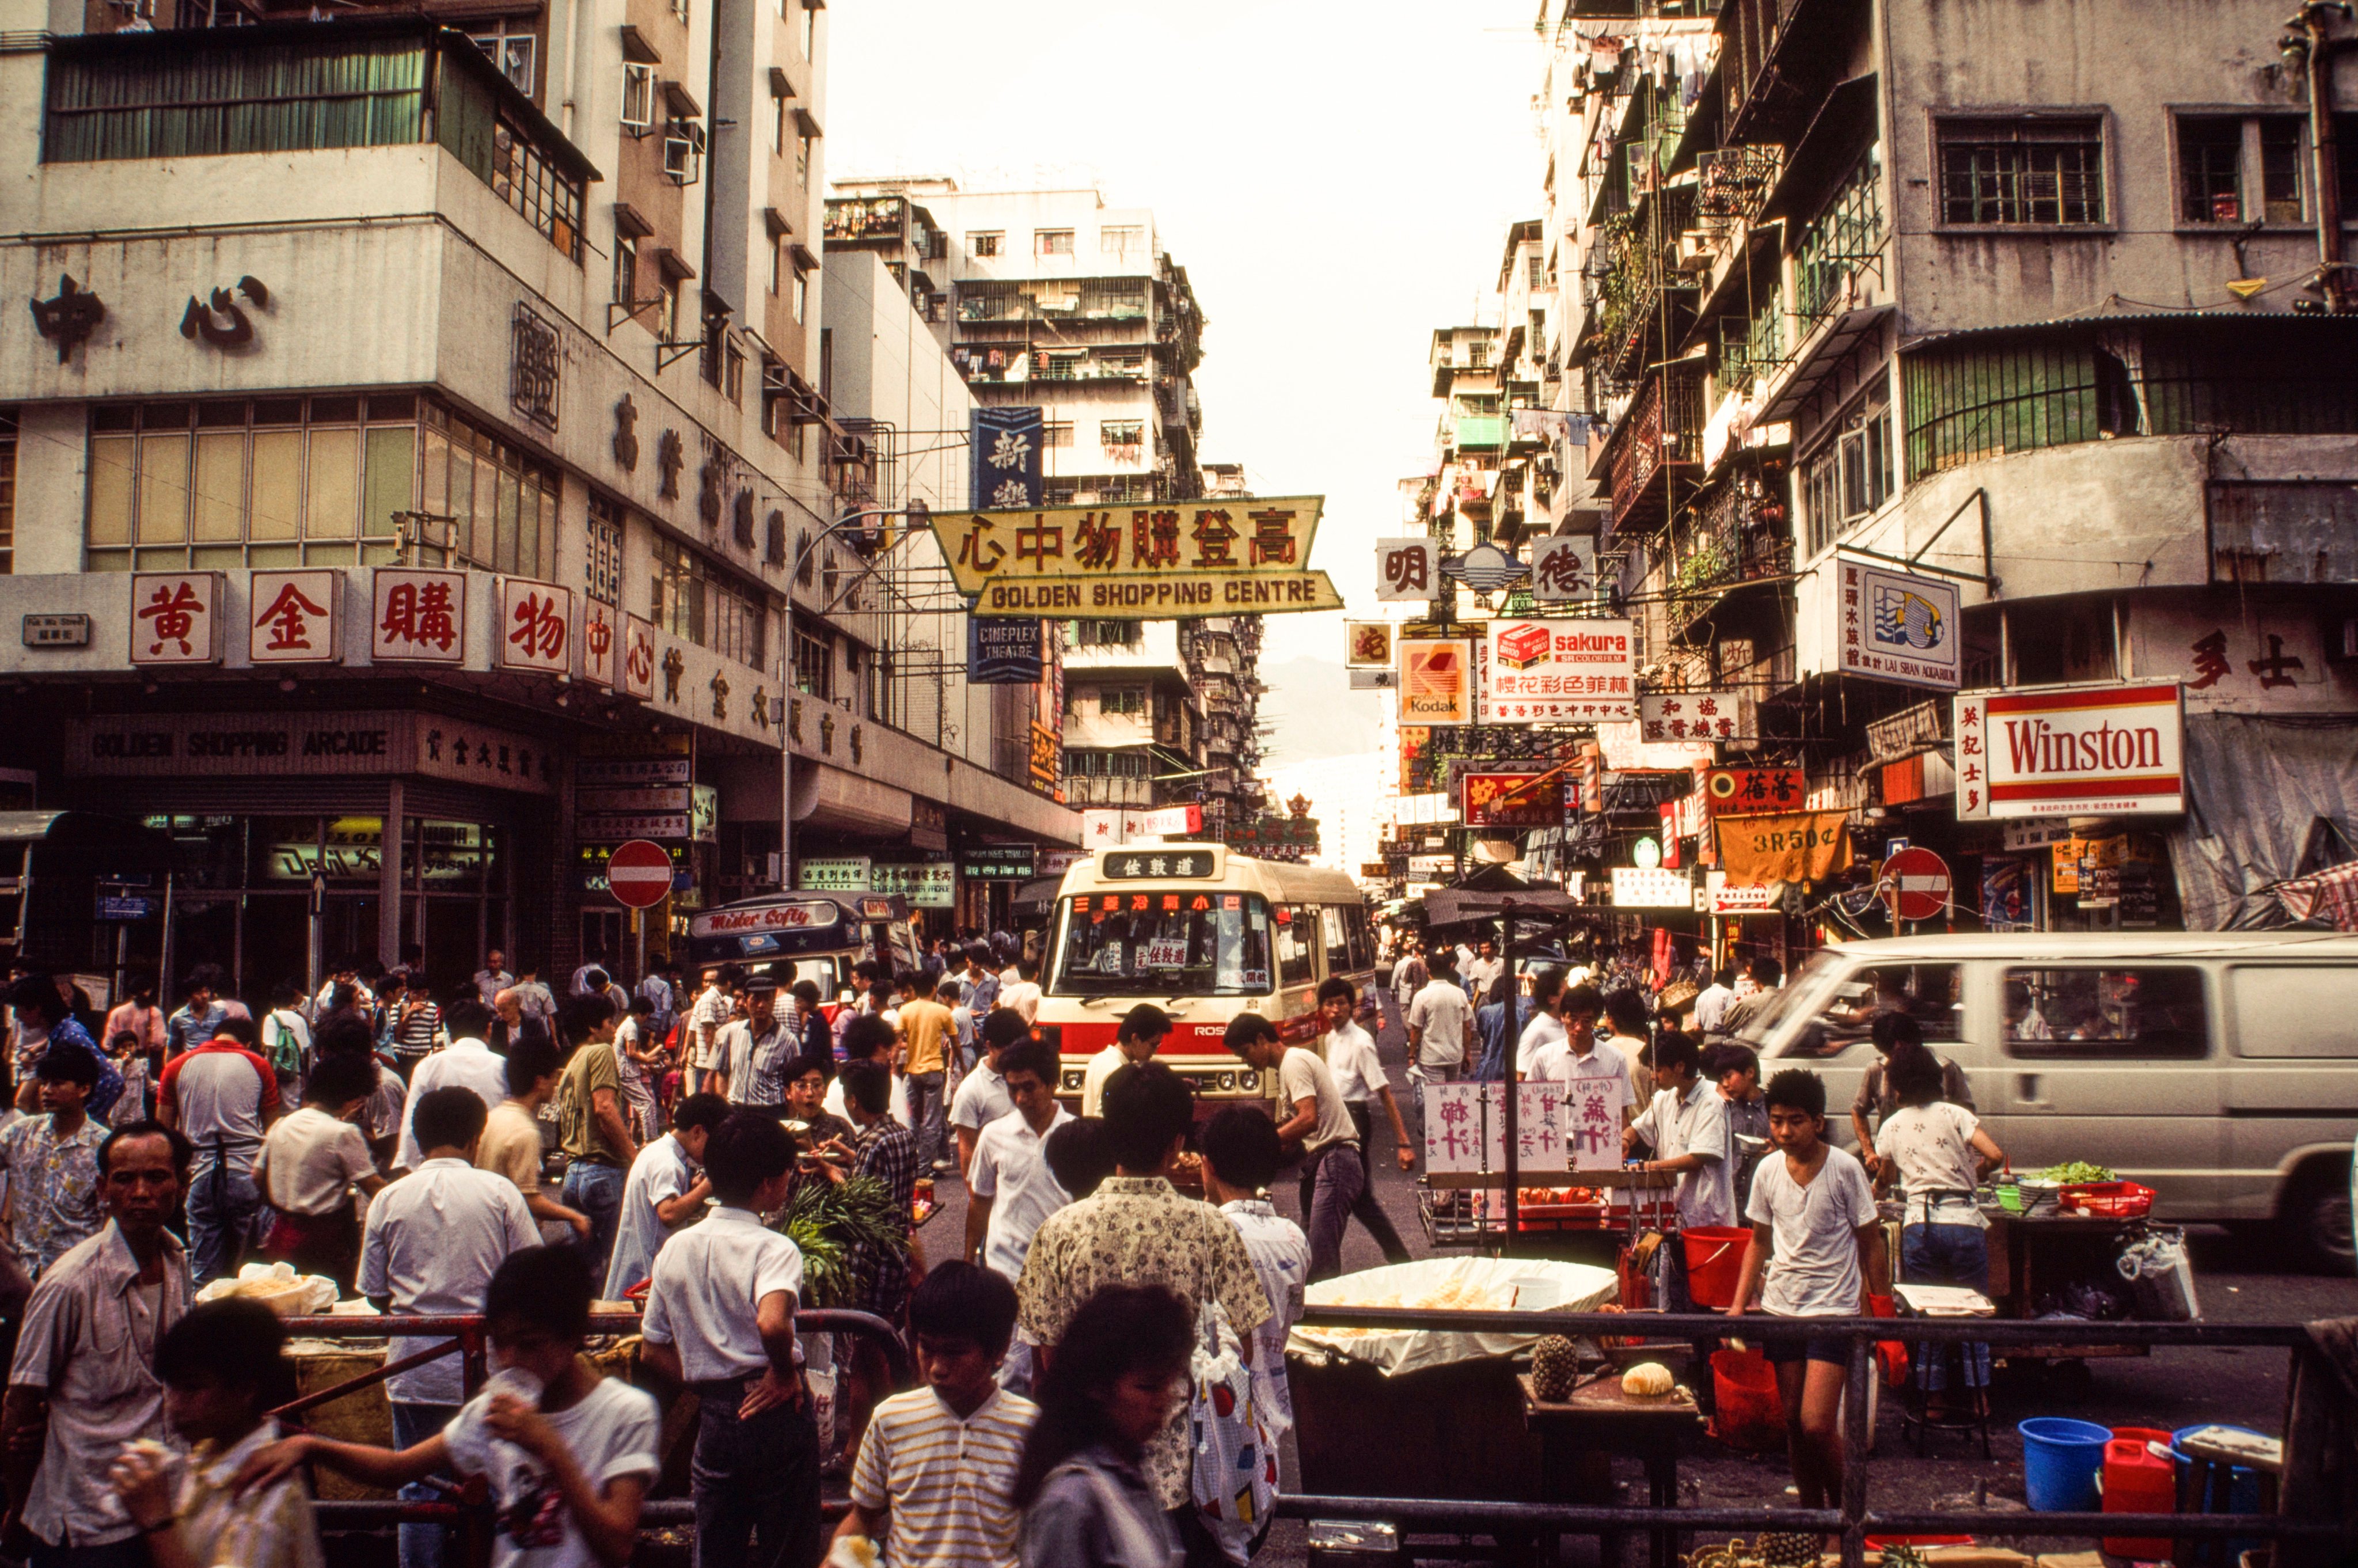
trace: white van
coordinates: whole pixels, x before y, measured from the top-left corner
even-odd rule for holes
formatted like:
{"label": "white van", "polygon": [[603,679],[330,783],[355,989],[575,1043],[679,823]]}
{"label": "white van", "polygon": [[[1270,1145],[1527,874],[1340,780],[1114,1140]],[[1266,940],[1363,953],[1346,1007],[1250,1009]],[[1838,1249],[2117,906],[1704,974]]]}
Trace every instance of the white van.
{"label": "white van", "polygon": [[2358,1135],[2358,937],[2322,933],[1975,934],[1865,941],[1820,950],[1740,1032],[1771,1074],[1782,1065],[1809,1065],[1827,1079],[1830,1126],[1849,1144],[1849,1107],[1875,1054],[1866,1026],[1876,1011],[1902,1007],[1919,1020],[1927,1044],[1966,1070],[1976,1109],[2019,1173],[2077,1159],[2108,1166],[2158,1191],[2156,1217],[2176,1221],[2279,1222],[2313,1261],[2348,1273],[2353,1262],[2352,1143]]}

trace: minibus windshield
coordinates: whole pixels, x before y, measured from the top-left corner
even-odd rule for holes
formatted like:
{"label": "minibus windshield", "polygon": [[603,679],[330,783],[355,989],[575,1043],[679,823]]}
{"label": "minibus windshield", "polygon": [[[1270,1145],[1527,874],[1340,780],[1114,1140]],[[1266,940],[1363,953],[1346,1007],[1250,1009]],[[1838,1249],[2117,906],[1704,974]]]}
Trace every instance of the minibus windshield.
{"label": "minibus windshield", "polygon": [[1192,887],[1182,891],[1149,889],[1072,895],[1065,900],[1064,936],[1057,952],[1049,994],[1062,996],[1261,996],[1272,991],[1271,912],[1260,895]]}

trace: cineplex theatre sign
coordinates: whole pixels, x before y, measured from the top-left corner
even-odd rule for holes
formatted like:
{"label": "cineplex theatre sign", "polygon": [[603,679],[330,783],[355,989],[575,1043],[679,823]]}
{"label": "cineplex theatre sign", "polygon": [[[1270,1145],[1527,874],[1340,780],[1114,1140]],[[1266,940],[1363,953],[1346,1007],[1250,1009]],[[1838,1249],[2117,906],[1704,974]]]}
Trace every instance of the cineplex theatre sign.
{"label": "cineplex theatre sign", "polygon": [[1307,567],[1324,497],[1238,498],[1215,503],[985,511],[936,514],[932,524],[958,588],[983,616],[1072,615],[1117,620],[1158,620],[1340,609],[1343,601],[1325,574]]}

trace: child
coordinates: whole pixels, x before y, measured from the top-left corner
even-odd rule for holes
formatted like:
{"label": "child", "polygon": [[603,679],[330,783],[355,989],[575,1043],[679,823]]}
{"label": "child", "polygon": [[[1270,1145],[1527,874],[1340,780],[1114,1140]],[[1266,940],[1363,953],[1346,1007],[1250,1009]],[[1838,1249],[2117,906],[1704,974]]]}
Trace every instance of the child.
{"label": "child", "polygon": [[627,1176],[618,1223],[616,1244],[604,1282],[603,1299],[622,1301],[625,1292],[650,1277],[654,1260],[666,1239],[701,1216],[710,1188],[700,1170],[708,1136],[729,1115],[728,1103],[719,1095],[700,1094],[684,1098],[676,1108],[673,1130],[644,1146]]}
{"label": "child", "polygon": [[87,1115],[86,1107],[100,1080],[101,1065],[92,1052],[60,1044],[46,1051],[32,1068],[40,1108],[48,1114],[16,1120],[0,1131],[0,1175],[6,1179],[6,1236],[27,1278],[34,1280],[76,1245],[99,1232],[108,1219],[101,1206],[97,1152],[111,1130]]}
{"label": "child", "polygon": [[1031,1400],[1001,1389],[996,1374],[1011,1339],[1017,1310],[1016,1290],[1000,1273],[955,1260],[931,1271],[912,1294],[909,1314],[923,1387],[879,1402],[860,1447],[850,1486],[851,1506],[835,1538],[883,1538],[885,1559],[896,1568],[1015,1568],[1019,1515],[1011,1498],[1016,1471],[1038,1409]]}
{"label": "child", "polygon": [[796,1152],[792,1134],[765,1109],[732,1110],[707,1140],[704,1164],[718,1206],[706,1218],[667,1239],[655,1258],[643,1327],[646,1363],[698,1394],[700,1409],[691,1471],[698,1568],[743,1568],[748,1563],[812,1564],[822,1555],[818,1442],[811,1400],[797,1361],[794,1317],[805,1270],[795,1244],[763,1226],[759,1217],[785,1202]]}
{"label": "child", "polygon": [[1177,1531],[1139,1468],[1147,1442],[1163,1430],[1187,1392],[1188,1363],[1196,1331],[1184,1303],[1162,1285],[1107,1285],[1080,1305],[1066,1328],[1040,1390],[1040,1409],[1017,1473],[1013,1501],[1024,1513],[1021,1559],[1023,1568],[1070,1568],[1076,1564],[1175,1563],[1183,1554]]}
{"label": "child", "polygon": [[1232,1106],[1211,1117],[1200,1135],[1206,1195],[1238,1231],[1271,1306],[1271,1316],[1256,1330],[1251,1379],[1273,1443],[1293,1425],[1284,1359],[1284,1346],[1293,1325],[1301,1317],[1310,1263],[1309,1244],[1300,1227],[1278,1215],[1263,1194],[1275,1179],[1283,1154],[1274,1124],[1266,1114]]}
{"label": "child", "polygon": [[193,1445],[184,1459],[150,1442],[128,1444],[109,1476],[116,1496],[145,1541],[153,1568],[200,1568],[218,1563],[245,1568],[320,1568],[323,1558],[308,1497],[300,1480],[281,1470],[265,1486],[240,1487],[236,1484],[255,1455],[278,1440],[278,1429],[263,1413],[295,1396],[296,1376],[282,1356],[284,1335],[275,1313],[260,1303],[232,1298],[196,1306],[167,1330],[157,1352],[156,1373],[165,1386],[165,1412],[175,1433]]}
{"label": "child", "polygon": [[249,1458],[238,1480],[245,1485],[271,1485],[308,1460],[379,1487],[402,1487],[448,1466],[462,1476],[486,1476],[499,1510],[492,1568],[622,1568],[633,1556],[642,1504],[659,1466],[660,1415],[652,1395],[600,1375],[579,1354],[588,1335],[592,1283],[580,1249],[535,1247],[507,1257],[490,1281],[482,1305],[495,1365],[503,1369],[441,1432],[402,1452],[303,1434],[274,1444]]}
{"label": "child", "polygon": [[[1764,1091],[1772,1138],[1782,1157],[1765,1160],[1757,1171],[1747,1213],[1754,1233],[1744,1258],[1731,1314],[1741,1315],[1759,1291],[1761,1309],[1769,1315],[1800,1318],[1864,1315],[1861,1282],[1878,1294],[1888,1290],[1887,1260],[1874,1195],[1858,1160],[1824,1141],[1825,1092],[1822,1079],[1804,1069],[1786,1069],[1771,1078]],[[1847,1343],[1839,1337],[1778,1338],[1766,1341],[1766,1356],[1774,1364],[1788,1425],[1791,1465],[1802,1509],[1834,1508],[1842,1496],[1843,1455],[1837,1423],[1848,1363]]]}

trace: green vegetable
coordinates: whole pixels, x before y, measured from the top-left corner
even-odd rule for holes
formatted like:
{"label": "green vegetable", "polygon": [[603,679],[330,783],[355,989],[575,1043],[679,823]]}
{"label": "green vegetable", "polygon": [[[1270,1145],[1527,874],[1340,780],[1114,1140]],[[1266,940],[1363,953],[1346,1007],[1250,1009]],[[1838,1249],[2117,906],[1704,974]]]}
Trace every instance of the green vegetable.
{"label": "green vegetable", "polygon": [[805,1304],[817,1308],[851,1305],[850,1252],[854,1246],[867,1241],[886,1253],[904,1254],[910,1249],[909,1216],[898,1212],[884,1184],[875,1177],[851,1177],[838,1184],[821,1178],[804,1182],[773,1227],[794,1241],[804,1256],[806,1280]]}
{"label": "green vegetable", "polygon": [[2074,1161],[2051,1166],[2039,1173],[2038,1180],[2066,1184],[2112,1182],[2118,1179],[2115,1172],[2109,1168],[2084,1162]]}

